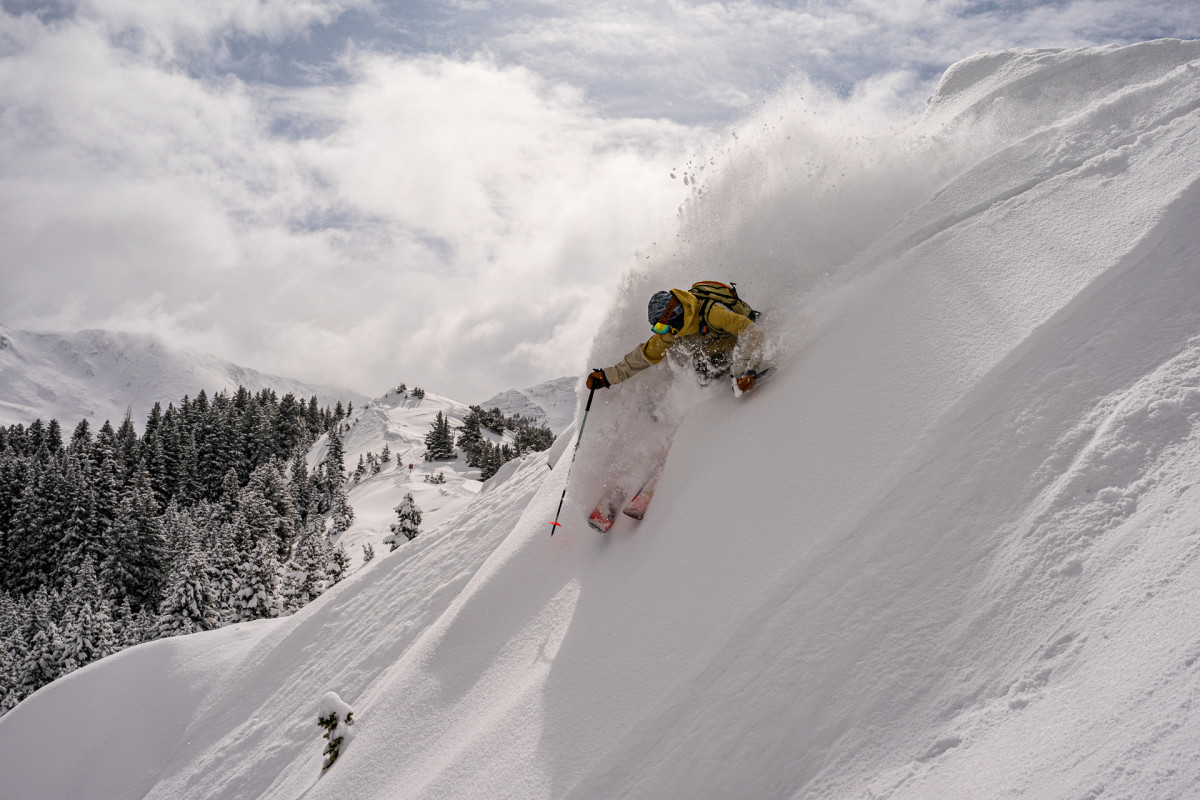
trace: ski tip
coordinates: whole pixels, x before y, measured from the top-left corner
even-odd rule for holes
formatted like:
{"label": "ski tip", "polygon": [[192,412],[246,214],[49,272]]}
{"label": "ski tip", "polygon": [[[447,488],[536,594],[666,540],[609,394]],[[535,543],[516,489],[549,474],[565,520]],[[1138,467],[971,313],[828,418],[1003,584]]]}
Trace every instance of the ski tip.
{"label": "ski tip", "polygon": [[605,516],[597,513],[593,513],[588,520],[589,525],[594,529],[602,533],[606,533],[611,529],[614,519],[610,516]]}

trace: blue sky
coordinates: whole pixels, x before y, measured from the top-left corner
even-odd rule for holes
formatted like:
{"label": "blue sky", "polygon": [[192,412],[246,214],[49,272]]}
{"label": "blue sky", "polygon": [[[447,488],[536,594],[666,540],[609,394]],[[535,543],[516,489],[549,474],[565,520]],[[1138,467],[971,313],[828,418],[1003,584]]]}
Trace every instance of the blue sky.
{"label": "blue sky", "polygon": [[0,0],[0,323],[27,328],[103,327],[147,331],[265,370],[377,392],[401,380],[467,401],[578,370],[619,278],[638,249],[669,233],[673,215],[690,190],[670,176],[701,148],[714,146],[769,102],[785,103],[812,83],[845,102],[883,110],[898,120],[916,117],[946,66],[976,52],[1014,47],[1072,47],[1200,36],[1195,2],[1100,0],[1045,2],[968,2],[964,0],[852,0],[848,2],[490,2],[483,0],[385,3],[366,0],[57,0]]}

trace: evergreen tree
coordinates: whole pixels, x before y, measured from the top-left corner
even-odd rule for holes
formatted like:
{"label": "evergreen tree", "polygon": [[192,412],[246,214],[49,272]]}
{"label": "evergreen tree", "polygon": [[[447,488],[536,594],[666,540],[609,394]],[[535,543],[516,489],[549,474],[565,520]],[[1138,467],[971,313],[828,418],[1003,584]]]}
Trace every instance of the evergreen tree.
{"label": "evergreen tree", "polygon": [[297,574],[298,581],[294,586],[293,593],[289,600],[294,609],[298,609],[320,595],[329,584],[329,569],[332,558],[332,548],[322,525],[312,529],[302,542],[292,567]]}
{"label": "evergreen tree", "polygon": [[185,553],[191,542],[195,541],[198,537],[195,523],[190,513],[180,508],[176,501],[172,500],[160,518],[160,533],[163,543],[163,557],[172,564]]}
{"label": "evergreen tree", "polygon": [[19,668],[21,684],[16,690],[20,700],[64,674],[64,647],[59,628],[54,620],[53,607],[55,600],[43,584],[33,595],[21,633],[25,643],[26,650],[23,661]]}
{"label": "evergreen tree", "polygon": [[140,453],[139,442],[135,427],[132,421],[132,411],[128,409],[121,426],[116,433],[115,442],[116,456],[118,468],[118,478],[121,486],[125,487],[132,481],[140,460]]}
{"label": "evergreen tree", "polygon": [[47,584],[56,570],[60,539],[63,534],[64,518],[59,491],[61,484],[50,465],[32,458],[27,481],[14,511],[10,536],[13,563],[10,567],[13,577],[12,586],[20,593],[26,595]]}
{"label": "evergreen tree", "polygon": [[39,417],[31,424],[25,432],[25,436],[26,444],[24,450],[26,455],[37,457],[44,452],[48,458],[49,450],[45,446],[45,425]]}
{"label": "evergreen tree", "polygon": [[92,438],[88,421],[84,418],[76,427],[73,433],[69,447],[73,452],[80,453],[90,453],[92,446]]}
{"label": "evergreen tree", "polygon": [[108,542],[119,514],[119,507],[121,499],[120,480],[120,469],[115,457],[115,438],[111,427],[106,420],[97,436],[94,445],[91,458],[95,496],[95,536],[102,542]]}
{"label": "evergreen tree", "polygon": [[478,464],[481,471],[480,480],[486,480],[493,477],[503,463],[500,447],[484,439],[480,444],[479,451]]}
{"label": "evergreen tree", "polygon": [[67,598],[67,608],[62,627],[62,637],[64,645],[64,668],[69,672],[115,652],[119,647],[108,603],[103,597],[93,561],[90,557],[83,562],[76,581]]}
{"label": "evergreen tree", "polygon": [[278,451],[285,457],[300,448],[307,437],[304,415],[303,406],[297,402],[293,394],[287,392],[280,402],[277,414],[274,419],[274,436]]}
{"label": "evergreen tree", "polygon": [[76,575],[85,561],[97,563],[103,558],[104,530],[97,512],[98,506],[95,484],[95,472],[86,449],[80,450],[73,447],[65,454],[64,499],[66,516],[56,579],[58,585],[64,585],[68,577]]}
{"label": "evergreen tree", "polygon": [[353,734],[354,712],[335,692],[327,692],[318,705],[318,725],[326,730],[323,736],[327,741],[323,753],[324,759],[321,772],[327,771],[338,759],[343,748],[347,746]]}
{"label": "evergreen tree", "polygon": [[439,411],[432,428],[425,438],[427,451],[425,456],[426,460],[448,460],[455,458],[454,447],[454,441],[448,420],[443,413]]}
{"label": "evergreen tree", "polygon": [[309,439],[315,439],[324,430],[320,410],[316,396],[312,396],[309,400],[305,415],[305,421]]}
{"label": "evergreen tree", "polygon": [[152,639],[152,631],[156,615],[148,610],[133,612],[127,597],[113,610],[113,622],[119,649],[130,647]]}
{"label": "evergreen tree", "polygon": [[515,428],[516,434],[514,444],[515,453],[518,458],[530,452],[547,450],[553,445],[554,435],[548,427],[542,426],[523,425]]}
{"label": "evergreen tree", "polygon": [[344,451],[340,428],[334,425],[329,431],[327,452],[323,463],[326,467],[326,473],[327,479],[331,484],[335,483],[339,486],[344,485],[346,478],[344,463]]}
{"label": "evergreen tree", "polygon": [[278,454],[276,433],[269,408],[252,402],[244,414],[242,427],[244,432],[246,461],[251,471],[274,460]]}
{"label": "evergreen tree", "polygon": [[298,450],[292,459],[288,484],[289,491],[293,502],[293,507],[297,512],[300,525],[297,526],[297,533],[307,520],[308,509],[311,502],[314,490],[309,474],[305,454]]}
{"label": "evergreen tree", "polygon": [[0,452],[0,590],[11,591],[15,589],[21,566],[18,559],[19,541],[13,532],[15,513],[26,482],[27,462],[23,459],[18,458],[13,450]]}
{"label": "evergreen tree", "polygon": [[51,455],[58,455],[63,451],[64,447],[62,433],[60,425],[56,419],[51,419],[46,429],[45,443]]}
{"label": "evergreen tree", "polygon": [[335,585],[339,582],[348,574],[350,563],[350,558],[348,553],[343,545],[339,543],[331,552],[327,571],[329,582],[329,587]]}
{"label": "evergreen tree", "polygon": [[422,518],[422,514],[411,493],[406,493],[402,502],[396,507],[397,521],[390,526],[392,533],[384,539],[384,543],[390,544],[392,552],[403,543],[401,539],[410,541],[418,536]]}
{"label": "evergreen tree", "polygon": [[280,559],[286,559],[291,550],[292,542],[299,524],[299,515],[290,489],[276,462],[270,461],[258,467],[251,476],[250,480],[242,495],[247,523],[254,529],[275,541]]}
{"label": "evergreen tree", "polygon": [[216,598],[216,613],[219,626],[240,620],[240,612],[238,598],[241,588],[241,555],[235,545],[235,525],[210,526],[204,529],[200,537],[201,545],[208,557],[212,585]]}
{"label": "evergreen tree", "polygon": [[220,493],[218,498],[219,520],[222,524],[227,524],[232,522],[235,515],[241,511],[241,485],[236,468],[231,466],[226,472],[222,480]]}
{"label": "evergreen tree", "polygon": [[0,717],[16,705],[22,697],[20,692],[24,682],[22,669],[27,652],[27,648],[22,633],[23,611],[8,593],[0,592]]}
{"label": "evergreen tree", "polygon": [[217,599],[207,558],[201,549],[193,541],[184,556],[176,562],[168,582],[168,591],[160,607],[153,631],[154,638],[162,638],[216,628],[218,617]]}
{"label": "evergreen tree", "polygon": [[8,592],[0,592],[0,642],[21,628],[22,609]]}
{"label": "evergreen tree", "polygon": [[168,466],[168,458],[164,442],[164,434],[160,427],[153,434],[149,434],[143,439],[142,448],[143,455],[151,483],[152,490],[159,510],[164,509],[174,495],[176,480]]}
{"label": "evergreen tree", "polygon": [[350,528],[355,519],[355,513],[344,490],[339,486],[337,492],[334,496],[331,511],[331,536],[339,536]]}
{"label": "evergreen tree", "polygon": [[274,544],[269,540],[263,540],[255,551],[244,558],[239,568],[239,586],[235,603],[239,620],[244,621],[278,616],[280,609],[280,566]]}
{"label": "evergreen tree", "polygon": [[480,467],[481,444],[483,440],[481,428],[481,409],[477,406],[471,406],[460,427],[457,442],[458,446],[466,453],[468,467]]}
{"label": "evergreen tree", "polygon": [[128,597],[134,610],[154,610],[162,594],[164,566],[166,551],[153,493],[144,469],[139,469],[133,482],[122,497],[117,518],[110,533],[106,557],[101,570],[102,580],[109,598],[117,603]]}

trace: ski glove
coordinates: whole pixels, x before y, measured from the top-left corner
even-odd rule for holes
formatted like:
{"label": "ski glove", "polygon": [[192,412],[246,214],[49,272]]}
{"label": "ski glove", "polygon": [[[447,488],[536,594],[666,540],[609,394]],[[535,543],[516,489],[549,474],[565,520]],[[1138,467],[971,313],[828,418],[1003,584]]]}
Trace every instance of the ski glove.
{"label": "ski glove", "polygon": [[597,389],[610,387],[610,384],[605,375],[603,369],[596,369],[587,376],[586,384],[586,388],[593,391]]}
{"label": "ski glove", "polygon": [[750,391],[755,387],[757,375],[753,370],[749,370],[737,376],[734,380],[735,388],[735,395],[740,396]]}

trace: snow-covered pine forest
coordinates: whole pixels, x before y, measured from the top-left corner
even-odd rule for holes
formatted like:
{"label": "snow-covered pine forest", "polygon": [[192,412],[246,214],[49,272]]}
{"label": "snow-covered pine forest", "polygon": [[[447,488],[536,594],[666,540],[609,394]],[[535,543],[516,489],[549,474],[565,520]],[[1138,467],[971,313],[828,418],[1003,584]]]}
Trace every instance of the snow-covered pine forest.
{"label": "snow-covered pine forest", "polygon": [[[341,435],[358,421],[352,403],[321,408],[315,395],[304,401],[266,389],[253,393],[240,386],[235,393],[218,392],[153,406],[139,434],[129,413],[116,430],[107,420],[94,434],[86,418],[77,424],[67,439],[57,419],[0,428],[0,716],[41,687],[85,665],[142,642],[294,613],[345,576],[353,560],[340,540],[356,519],[347,493],[369,476],[397,470],[389,445],[359,454],[356,468],[347,471]],[[440,409],[425,439],[427,462],[462,458],[484,481],[510,460],[553,444],[551,430],[523,417],[472,405],[455,429]],[[409,494],[398,510],[401,537],[361,541],[363,548],[412,540],[420,529],[420,511]],[[310,465],[309,451],[319,439],[323,454]],[[425,479],[444,484],[444,473],[430,473]],[[421,401],[426,392],[415,387],[412,398]],[[400,385],[395,395],[407,399],[407,387]]]}
{"label": "snow-covered pine forest", "polygon": [[[339,401],[334,410],[265,389],[255,394],[241,386],[234,395],[223,392],[153,406],[140,433],[128,414],[116,430],[107,420],[94,433],[85,418],[66,436],[57,420],[0,428],[0,714],[45,684],[103,657],[145,641],[292,613],[342,578],[350,559],[332,540],[354,521],[344,488],[346,477],[340,454],[339,426],[346,413]],[[329,456],[310,472],[305,455],[319,435],[330,438]]]}

